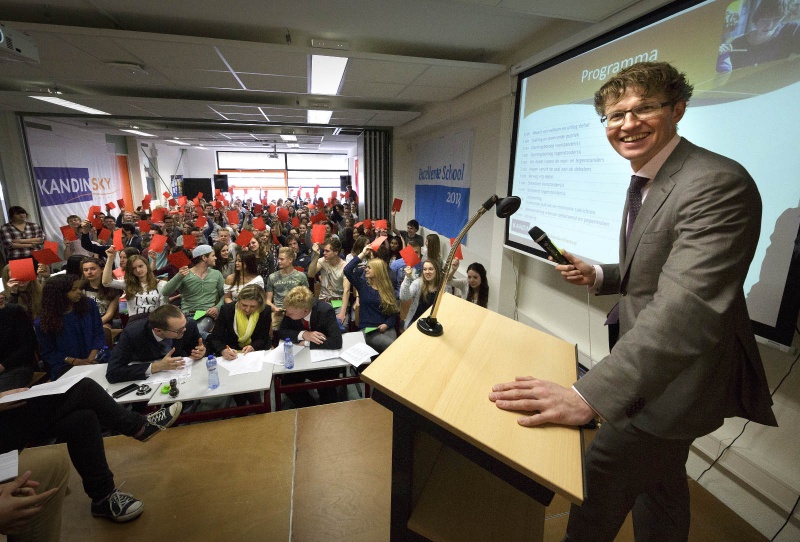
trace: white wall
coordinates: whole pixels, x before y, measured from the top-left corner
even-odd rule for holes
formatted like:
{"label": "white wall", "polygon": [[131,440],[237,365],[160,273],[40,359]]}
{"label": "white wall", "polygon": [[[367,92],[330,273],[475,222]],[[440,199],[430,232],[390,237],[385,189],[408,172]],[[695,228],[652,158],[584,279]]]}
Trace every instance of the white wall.
{"label": "white wall", "polygon": [[[487,267],[490,286],[490,308],[578,345],[582,363],[588,367],[609,353],[604,317],[616,301],[612,297],[588,296],[585,289],[565,284],[549,264],[503,247],[504,222],[487,213],[472,229],[464,251],[465,263],[480,261]],[[716,469],[703,476],[701,483],[736,512],[770,538],[783,522],[800,491],[800,407],[800,368],[796,368],[775,396],[775,412],[782,427],[769,429],[752,423]],[[403,209],[398,217],[398,226],[412,217],[414,207],[415,149],[425,141],[451,131],[474,130],[475,137],[472,160],[473,174],[470,203],[470,216],[491,193],[507,195],[513,107],[513,79],[503,75],[447,104],[429,109],[421,118],[395,131],[394,195],[404,200]],[[744,421],[733,418],[715,433],[696,442],[687,469],[696,478],[713,457],[741,430]],[[788,369],[792,358],[769,347],[760,347],[772,390]],[[786,527],[778,540],[797,540],[800,535],[800,522]]]}

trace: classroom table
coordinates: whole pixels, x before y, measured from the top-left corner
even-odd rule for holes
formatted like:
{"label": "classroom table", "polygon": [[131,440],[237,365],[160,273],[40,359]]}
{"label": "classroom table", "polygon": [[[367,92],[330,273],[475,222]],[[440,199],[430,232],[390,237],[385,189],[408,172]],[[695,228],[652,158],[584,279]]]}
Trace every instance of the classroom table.
{"label": "classroom table", "polygon": [[179,391],[178,398],[173,398],[168,394],[162,394],[158,389],[150,398],[148,406],[157,408],[164,404],[171,403],[177,400],[185,402],[255,392],[264,392],[264,399],[262,403],[230,407],[200,412],[182,413],[177,423],[184,423],[257,413],[267,413],[271,411],[269,396],[274,365],[265,362],[259,372],[234,375],[230,375],[228,371],[218,363],[218,370],[220,381],[220,386],[213,390],[208,388],[208,372],[206,368],[206,357],[193,363],[191,374],[188,378],[179,379],[177,384]]}
{"label": "classroom table", "polygon": [[[62,377],[70,377],[82,374],[96,382],[111,395],[115,392],[131,384],[141,385],[144,381],[137,381],[133,382],[129,381],[112,384],[106,379],[107,364],[95,364],[93,365],[86,365],[74,366],[67,371]],[[136,391],[131,392],[115,400],[120,404],[128,404],[145,402],[149,401],[156,391],[156,387],[151,385],[151,390],[143,395],[137,395]]]}
{"label": "classroom table", "polygon": [[[317,362],[312,362],[310,348],[304,347],[295,353],[295,364],[293,369],[288,370],[282,365],[274,365],[273,374],[273,387],[275,399],[275,411],[281,410],[282,406],[281,394],[299,391],[362,383],[359,374],[325,380],[304,382],[293,384],[282,384],[282,375],[335,368],[346,369],[353,366],[348,362],[339,357]],[[342,350],[345,350],[357,344],[364,344],[365,340],[363,332],[359,331],[342,334],[343,344]],[[279,345],[274,355],[280,355],[282,360],[282,352],[283,346]],[[365,388],[365,394],[369,396],[369,388]]]}

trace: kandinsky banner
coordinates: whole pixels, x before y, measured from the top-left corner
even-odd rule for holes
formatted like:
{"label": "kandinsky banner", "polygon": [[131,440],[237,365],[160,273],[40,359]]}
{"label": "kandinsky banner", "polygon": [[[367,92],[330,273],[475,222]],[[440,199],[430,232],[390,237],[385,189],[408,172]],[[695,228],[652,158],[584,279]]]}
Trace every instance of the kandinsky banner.
{"label": "kandinsky banner", "polygon": [[462,131],[424,142],[419,145],[416,158],[415,179],[415,218],[424,227],[447,237],[455,238],[468,220],[471,178],[471,160],[473,140],[474,135],[472,131]]}

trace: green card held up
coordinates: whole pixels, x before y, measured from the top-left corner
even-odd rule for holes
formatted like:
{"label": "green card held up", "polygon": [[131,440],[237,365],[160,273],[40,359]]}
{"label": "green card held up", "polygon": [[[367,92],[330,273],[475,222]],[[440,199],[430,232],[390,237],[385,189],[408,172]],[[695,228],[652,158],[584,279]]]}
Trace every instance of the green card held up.
{"label": "green card held up", "polygon": [[332,307],[337,309],[341,308],[342,304],[342,300],[331,300],[330,303]]}
{"label": "green card held up", "polygon": [[195,320],[199,320],[205,316],[207,311],[203,310],[197,310],[194,314],[193,319]]}

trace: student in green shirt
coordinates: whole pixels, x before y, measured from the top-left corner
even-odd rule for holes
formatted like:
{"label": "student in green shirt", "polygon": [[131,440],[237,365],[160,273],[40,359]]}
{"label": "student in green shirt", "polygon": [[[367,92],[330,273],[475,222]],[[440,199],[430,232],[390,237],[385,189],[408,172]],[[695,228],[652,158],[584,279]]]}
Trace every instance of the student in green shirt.
{"label": "student in green shirt", "polygon": [[181,294],[181,310],[187,317],[196,319],[201,336],[205,339],[212,328],[224,301],[224,279],[221,273],[213,268],[216,256],[211,246],[205,245],[199,245],[192,252],[192,258],[191,267],[182,267],[163,289],[162,294],[167,297],[179,289]]}

